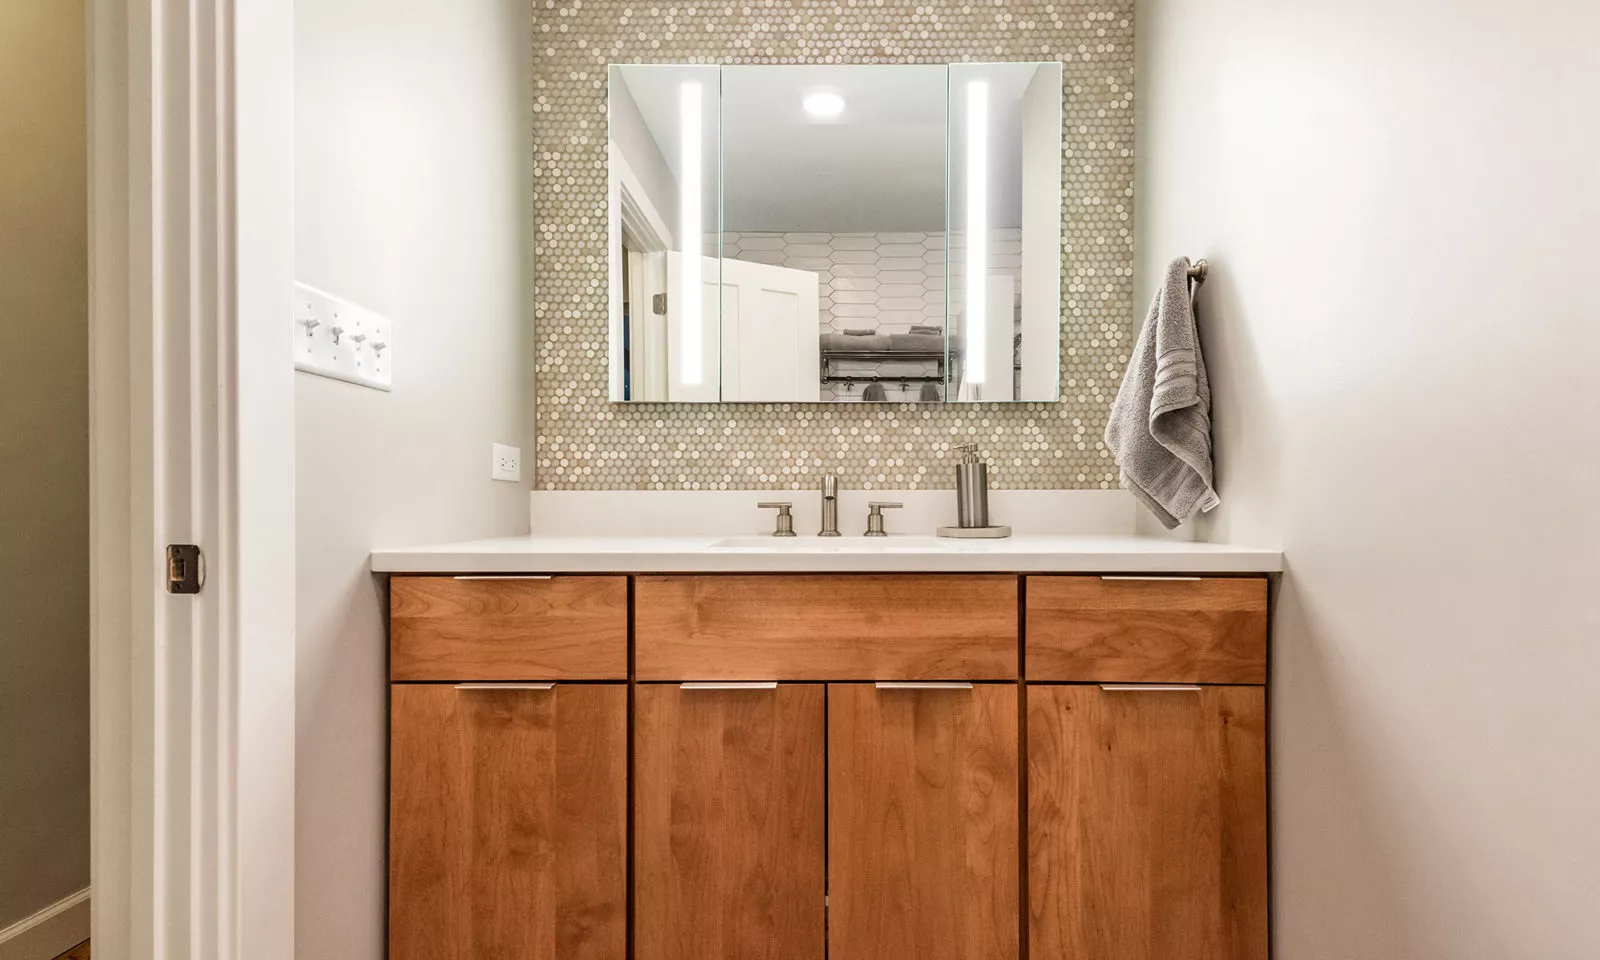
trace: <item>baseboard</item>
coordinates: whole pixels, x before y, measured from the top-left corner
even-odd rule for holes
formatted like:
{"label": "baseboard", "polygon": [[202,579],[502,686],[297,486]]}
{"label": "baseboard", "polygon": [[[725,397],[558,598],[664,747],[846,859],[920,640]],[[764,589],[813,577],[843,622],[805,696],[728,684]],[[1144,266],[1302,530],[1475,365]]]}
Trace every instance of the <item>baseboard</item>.
{"label": "baseboard", "polygon": [[0,931],[0,960],[52,960],[90,937],[90,888],[85,888]]}

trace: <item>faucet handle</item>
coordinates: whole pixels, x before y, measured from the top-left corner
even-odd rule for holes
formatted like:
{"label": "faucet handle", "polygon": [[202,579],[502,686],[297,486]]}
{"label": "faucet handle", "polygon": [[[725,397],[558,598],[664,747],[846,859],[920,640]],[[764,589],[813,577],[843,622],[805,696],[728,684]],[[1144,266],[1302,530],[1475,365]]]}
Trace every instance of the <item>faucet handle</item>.
{"label": "faucet handle", "polygon": [[902,508],[904,503],[894,502],[869,502],[868,527],[864,535],[868,537],[882,537],[887,536],[885,531],[882,510],[889,509]]}
{"label": "faucet handle", "polygon": [[777,537],[796,537],[793,527],[792,510],[793,502],[761,502],[756,505],[764,509],[776,509],[778,513],[776,519],[776,529],[772,536]]}

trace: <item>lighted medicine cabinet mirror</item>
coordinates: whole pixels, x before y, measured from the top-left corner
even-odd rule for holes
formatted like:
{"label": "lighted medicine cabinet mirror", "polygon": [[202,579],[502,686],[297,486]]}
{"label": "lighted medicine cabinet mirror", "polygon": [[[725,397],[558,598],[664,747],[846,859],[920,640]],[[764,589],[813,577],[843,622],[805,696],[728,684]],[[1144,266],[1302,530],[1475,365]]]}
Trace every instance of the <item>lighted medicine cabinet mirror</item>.
{"label": "lighted medicine cabinet mirror", "polygon": [[1058,398],[1061,318],[1062,71],[1060,63],[983,63],[942,65],[612,65],[609,71],[610,400],[644,402],[887,402],[1052,401]]}

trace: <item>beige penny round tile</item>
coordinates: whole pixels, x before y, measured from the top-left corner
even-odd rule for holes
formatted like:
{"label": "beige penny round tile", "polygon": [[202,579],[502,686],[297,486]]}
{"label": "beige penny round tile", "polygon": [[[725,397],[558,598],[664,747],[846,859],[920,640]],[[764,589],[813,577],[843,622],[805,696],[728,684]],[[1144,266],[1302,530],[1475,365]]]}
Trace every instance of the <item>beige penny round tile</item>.
{"label": "beige penny round tile", "polygon": [[[620,0],[535,0],[533,7],[534,338],[536,387],[534,481],[537,489],[795,489],[811,486],[819,473],[834,472],[851,488],[936,488],[953,486],[951,445],[976,441],[990,459],[993,485],[1000,488],[1111,488],[1117,471],[1100,438],[1132,344],[1133,2],[1053,3],[1023,2],[924,3],[877,0],[648,3]],[[935,63],[983,61],[1062,61],[1064,73],[1062,361],[1060,402],[929,406],[906,403],[683,405],[610,403],[607,399],[606,70],[609,63]],[[746,258],[780,258],[794,245],[810,259],[833,263],[832,276],[914,284],[923,278],[923,262],[906,257],[917,242],[933,247],[943,240],[906,234],[855,240],[843,235],[752,235]],[[870,251],[881,263],[859,263],[855,251]]]}

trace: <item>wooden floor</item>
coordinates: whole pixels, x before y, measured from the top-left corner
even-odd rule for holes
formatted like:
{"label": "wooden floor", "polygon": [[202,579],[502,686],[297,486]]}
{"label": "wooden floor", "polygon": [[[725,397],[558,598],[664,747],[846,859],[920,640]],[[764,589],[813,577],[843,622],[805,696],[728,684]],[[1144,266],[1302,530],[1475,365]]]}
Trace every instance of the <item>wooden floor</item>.
{"label": "wooden floor", "polygon": [[90,942],[86,940],[60,956],[55,960],[90,960]]}

